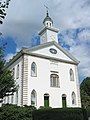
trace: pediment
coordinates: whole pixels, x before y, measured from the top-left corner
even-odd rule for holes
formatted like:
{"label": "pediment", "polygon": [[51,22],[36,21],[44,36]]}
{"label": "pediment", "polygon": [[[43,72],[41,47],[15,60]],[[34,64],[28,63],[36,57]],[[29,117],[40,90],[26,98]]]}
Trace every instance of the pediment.
{"label": "pediment", "polygon": [[55,42],[54,41],[52,42],[46,43],[35,47],[30,49],[30,52],[36,54],[43,56],[47,56],[55,59],[59,59],[67,61],[73,62],[78,64],[79,62],[77,59],[72,56],[69,52],[65,50]]}

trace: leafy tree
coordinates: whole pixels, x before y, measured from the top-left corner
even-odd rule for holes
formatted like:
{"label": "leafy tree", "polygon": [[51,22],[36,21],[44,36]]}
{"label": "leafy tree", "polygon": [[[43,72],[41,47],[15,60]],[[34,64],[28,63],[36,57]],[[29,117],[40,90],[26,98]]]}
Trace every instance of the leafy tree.
{"label": "leafy tree", "polygon": [[83,107],[87,107],[90,106],[90,77],[88,77],[84,79],[80,86],[81,92],[81,99],[82,105]]}
{"label": "leafy tree", "polygon": [[[10,94],[11,93],[15,92],[16,90],[15,82],[13,78],[12,72],[9,70],[5,68],[5,65],[6,63],[4,59],[4,47],[6,46],[0,46],[0,102],[4,101],[3,100],[3,96],[4,98],[5,96]],[[10,0],[0,0],[0,24],[3,24],[3,20],[5,19],[6,13],[6,9],[8,8]],[[0,37],[2,35],[1,31],[0,33]],[[1,41],[1,37],[0,39]]]}
{"label": "leafy tree", "polygon": [[13,78],[13,77],[12,73],[9,69],[5,68],[6,61],[5,63],[4,56],[4,51],[2,47],[0,47],[0,102],[4,101],[3,100],[3,96],[4,97],[8,95],[13,94],[14,91],[15,93],[17,86],[16,88],[15,82]]}
{"label": "leafy tree", "polygon": [[5,19],[6,13],[6,9],[8,8],[10,0],[6,0],[5,2],[5,0],[3,1],[1,0],[0,3],[0,24],[4,23],[3,22],[4,17]]}

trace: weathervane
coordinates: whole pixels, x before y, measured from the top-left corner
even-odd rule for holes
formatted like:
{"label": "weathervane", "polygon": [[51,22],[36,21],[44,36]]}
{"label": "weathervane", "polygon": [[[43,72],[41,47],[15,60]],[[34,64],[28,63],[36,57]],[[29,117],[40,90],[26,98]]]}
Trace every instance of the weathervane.
{"label": "weathervane", "polygon": [[44,3],[44,6],[46,9],[48,15],[48,9],[49,11],[48,5],[47,7]]}

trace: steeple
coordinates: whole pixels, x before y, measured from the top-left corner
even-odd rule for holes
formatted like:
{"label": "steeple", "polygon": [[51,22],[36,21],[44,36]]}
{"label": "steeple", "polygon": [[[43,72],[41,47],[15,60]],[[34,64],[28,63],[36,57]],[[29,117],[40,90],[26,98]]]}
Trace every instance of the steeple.
{"label": "steeple", "polygon": [[44,20],[43,21],[44,26],[48,27],[52,27],[53,23],[53,21],[49,16],[48,9],[46,15],[46,16]]}
{"label": "steeple", "polygon": [[59,29],[58,29],[54,27],[53,26],[53,21],[49,15],[48,9],[49,8],[45,6],[47,9],[46,16],[43,21],[44,27],[39,33],[40,37],[40,44],[46,43],[47,42],[56,41],[58,44],[58,36],[57,38],[58,34]]}

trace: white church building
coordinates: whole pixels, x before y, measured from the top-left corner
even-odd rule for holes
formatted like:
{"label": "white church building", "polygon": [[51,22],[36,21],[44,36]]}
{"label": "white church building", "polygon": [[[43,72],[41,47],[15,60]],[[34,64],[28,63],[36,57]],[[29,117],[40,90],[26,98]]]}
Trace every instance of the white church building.
{"label": "white church building", "polygon": [[18,91],[11,95],[4,98],[4,103],[16,104],[19,106],[27,105],[29,106],[31,105],[36,107],[37,109],[41,106],[56,108],[69,107],[81,107],[80,92],[79,86],[78,71],[78,67],[79,61],[74,57],[67,51],[61,47],[58,43],[58,34],[59,30],[57,28],[53,27],[53,21],[49,16],[48,11],[43,22],[44,26],[42,30],[39,32],[40,38],[40,45],[30,48],[24,48],[19,52],[7,63],[6,67],[13,71],[13,75],[17,85],[18,85]]}

